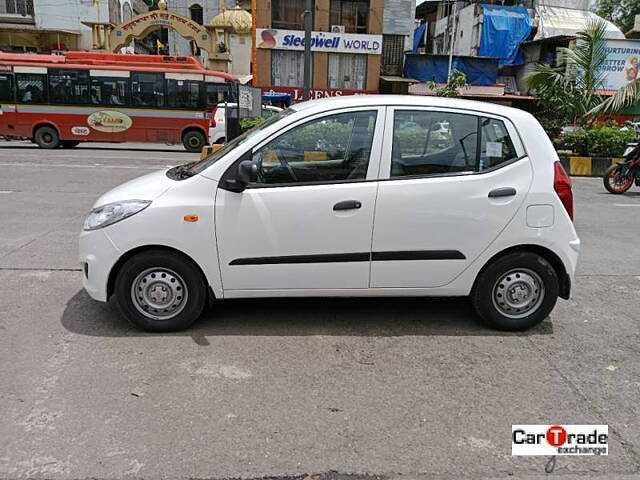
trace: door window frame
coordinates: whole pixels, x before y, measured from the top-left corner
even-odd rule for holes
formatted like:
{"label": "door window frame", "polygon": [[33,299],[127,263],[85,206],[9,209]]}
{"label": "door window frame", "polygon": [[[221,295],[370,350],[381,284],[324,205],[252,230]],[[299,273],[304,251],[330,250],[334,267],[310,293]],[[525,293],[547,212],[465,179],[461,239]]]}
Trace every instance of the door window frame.
{"label": "door window frame", "polygon": [[322,118],[345,113],[368,112],[376,112],[376,119],[366,175],[364,179],[326,180],[307,182],[263,184],[249,184],[245,189],[282,188],[288,188],[321,185],[361,183],[377,181],[380,166],[383,147],[383,136],[387,118],[387,109],[383,106],[362,106],[356,107],[336,109],[319,113],[302,118],[288,125],[276,134],[263,139],[244,152],[227,168],[220,181],[220,185],[224,185],[224,180],[234,176],[240,162],[251,159],[256,152],[269,143],[275,141],[282,135],[293,129]]}
{"label": "door window frame", "polygon": [[[516,162],[528,156],[521,138],[517,130],[509,118],[499,115],[482,111],[457,108],[414,106],[407,105],[403,106],[388,106],[385,121],[385,129],[389,134],[383,136],[383,142],[378,177],[381,180],[399,181],[415,179],[481,175],[494,171]],[[406,111],[460,114],[475,117],[478,125],[482,117],[503,121],[517,154],[516,158],[499,164],[481,171],[465,172],[453,172],[397,177],[391,177],[391,164],[394,132],[395,116],[395,111]],[[482,139],[478,138],[478,143]]]}

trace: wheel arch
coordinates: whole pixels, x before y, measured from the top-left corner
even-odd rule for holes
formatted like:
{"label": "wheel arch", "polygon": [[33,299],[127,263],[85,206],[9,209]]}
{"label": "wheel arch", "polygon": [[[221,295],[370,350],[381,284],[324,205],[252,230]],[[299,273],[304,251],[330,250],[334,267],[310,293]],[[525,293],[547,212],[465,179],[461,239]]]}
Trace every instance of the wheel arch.
{"label": "wheel arch", "polygon": [[209,302],[215,301],[215,295],[206,275],[198,263],[190,256],[182,251],[175,248],[164,245],[144,245],[132,249],[122,254],[120,257],[110,270],[107,282],[107,301],[113,295],[115,286],[116,279],[123,265],[131,258],[140,253],[153,250],[158,250],[177,255],[192,263],[198,270],[207,283],[208,289]]}
{"label": "wheel arch", "polygon": [[480,276],[488,266],[498,259],[509,254],[519,252],[529,252],[538,254],[550,263],[558,277],[559,285],[559,296],[564,299],[569,299],[571,288],[571,280],[561,259],[551,250],[543,246],[532,244],[524,244],[507,248],[495,254],[485,263],[476,276],[472,290],[473,291]]}
{"label": "wheel arch", "polygon": [[56,134],[57,132],[59,139],[60,137],[60,130],[57,126],[57,125],[50,121],[41,121],[35,122],[32,128],[32,138],[35,138],[35,134],[38,129],[42,127],[50,127],[56,130]]}
{"label": "wheel arch", "polygon": [[187,126],[182,130],[181,135],[181,140],[184,141],[184,136],[185,138],[186,134],[192,131],[196,131],[203,134],[205,137],[205,141],[208,137],[208,134],[203,127],[202,127],[198,125],[192,124]]}

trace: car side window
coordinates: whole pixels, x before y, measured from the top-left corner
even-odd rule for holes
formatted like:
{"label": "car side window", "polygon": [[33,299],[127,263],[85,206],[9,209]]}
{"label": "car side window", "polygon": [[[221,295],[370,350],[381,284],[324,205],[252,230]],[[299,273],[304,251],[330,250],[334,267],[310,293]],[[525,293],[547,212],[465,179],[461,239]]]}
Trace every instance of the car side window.
{"label": "car side window", "polygon": [[481,149],[478,167],[478,171],[482,171],[486,169],[494,167],[518,157],[513,143],[509,135],[505,125],[501,120],[490,118],[481,118]]}
{"label": "car side window", "polygon": [[428,111],[395,110],[391,170],[391,178],[462,172],[473,172],[476,166],[478,121],[476,116],[448,112]]}
{"label": "car side window", "polygon": [[316,119],[294,128],[281,135],[254,153],[253,160],[258,166],[258,181],[253,185],[294,184],[316,182],[331,182],[364,180],[366,176],[375,128],[377,111],[359,111],[331,115]]}

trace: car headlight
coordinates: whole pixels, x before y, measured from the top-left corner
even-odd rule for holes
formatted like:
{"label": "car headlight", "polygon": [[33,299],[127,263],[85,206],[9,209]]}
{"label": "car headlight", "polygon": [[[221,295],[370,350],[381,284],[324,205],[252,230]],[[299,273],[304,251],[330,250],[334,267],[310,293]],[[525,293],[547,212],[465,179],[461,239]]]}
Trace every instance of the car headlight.
{"label": "car headlight", "polygon": [[151,204],[151,201],[141,200],[129,200],[125,201],[109,203],[93,209],[88,216],[84,224],[84,230],[96,230],[111,225],[142,211]]}

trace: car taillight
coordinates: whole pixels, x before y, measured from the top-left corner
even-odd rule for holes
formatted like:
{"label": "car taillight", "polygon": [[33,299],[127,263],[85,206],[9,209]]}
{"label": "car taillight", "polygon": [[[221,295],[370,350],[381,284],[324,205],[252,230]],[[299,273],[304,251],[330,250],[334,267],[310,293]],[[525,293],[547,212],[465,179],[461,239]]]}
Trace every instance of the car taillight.
{"label": "car taillight", "polygon": [[210,124],[211,128],[215,128],[216,124],[215,115],[216,117],[217,108],[214,108],[210,113]]}
{"label": "car taillight", "polygon": [[556,161],[554,164],[554,189],[566,210],[572,220],[574,215],[573,208],[573,197],[571,180],[560,162]]}

